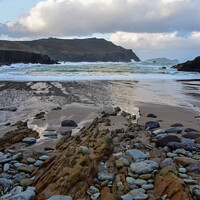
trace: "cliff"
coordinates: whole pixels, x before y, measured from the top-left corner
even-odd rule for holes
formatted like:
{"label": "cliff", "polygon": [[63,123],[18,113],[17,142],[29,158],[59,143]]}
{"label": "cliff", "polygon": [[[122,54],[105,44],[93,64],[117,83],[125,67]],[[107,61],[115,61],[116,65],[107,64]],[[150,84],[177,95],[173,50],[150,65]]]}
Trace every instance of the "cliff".
{"label": "cliff", "polygon": [[188,61],[184,63],[179,64],[172,67],[173,68],[178,70],[179,71],[185,71],[196,72],[200,72],[200,56],[198,57],[197,57],[193,60],[192,61]]}
{"label": "cliff", "polygon": [[62,39],[50,38],[48,39],[42,39],[30,41],[13,41],[15,42],[7,41],[0,41],[0,50],[20,50],[32,52],[42,54],[48,55],[52,59],[62,61],[80,62],[83,61],[92,62],[101,61],[105,62],[109,61],[116,62],[122,61],[123,62],[130,62],[132,59],[136,61],[141,61],[132,50],[128,50],[123,48],[103,39],[89,38],[91,39],[72,39],[74,40]]}
{"label": "cliff", "polygon": [[51,59],[46,55],[30,52],[21,51],[13,50],[0,50],[0,66],[3,65],[8,65],[16,63],[33,63],[50,64],[54,64],[57,62]]}

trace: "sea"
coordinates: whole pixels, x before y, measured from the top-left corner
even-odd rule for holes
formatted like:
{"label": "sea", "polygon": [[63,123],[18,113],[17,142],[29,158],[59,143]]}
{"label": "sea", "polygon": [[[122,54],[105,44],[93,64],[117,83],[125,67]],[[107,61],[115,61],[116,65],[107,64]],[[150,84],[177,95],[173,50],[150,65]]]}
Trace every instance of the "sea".
{"label": "sea", "polygon": [[76,63],[66,62],[62,62],[58,64],[49,65],[43,64],[22,64],[24,63],[9,65],[11,66],[4,66],[0,67],[0,81],[59,81],[63,82],[67,81],[86,80],[150,80],[154,79],[159,80],[170,80],[193,79],[200,79],[200,73],[190,72],[180,72],[175,69],[170,68],[176,63],[158,62],[154,63],[145,61],[143,62],[131,62],[127,63],[123,62],[95,62],[91,63],[87,62],[80,62]]}

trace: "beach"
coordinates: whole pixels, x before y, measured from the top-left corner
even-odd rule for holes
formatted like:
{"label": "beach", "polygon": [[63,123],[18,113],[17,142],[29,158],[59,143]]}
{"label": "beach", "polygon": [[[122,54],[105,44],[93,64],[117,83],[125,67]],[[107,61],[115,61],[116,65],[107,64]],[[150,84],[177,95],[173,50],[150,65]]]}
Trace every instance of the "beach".
{"label": "beach", "polygon": [[[0,149],[12,149],[23,154],[23,162],[27,163],[27,159],[36,154],[43,155],[47,155],[49,159],[41,161],[45,163],[38,167],[31,176],[33,181],[31,182],[36,188],[36,194],[35,199],[47,199],[51,196],[56,194],[71,195],[75,199],[89,199],[92,193],[88,196],[84,193],[92,185],[99,188],[101,199],[112,198],[116,199],[128,193],[127,189],[120,190],[116,193],[109,190],[115,185],[109,186],[102,186],[102,181],[94,185],[91,178],[95,176],[91,170],[97,169],[99,174],[102,162],[107,165],[109,170],[102,170],[106,173],[112,173],[122,178],[115,179],[131,190],[132,186],[125,181],[121,181],[126,177],[138,178],[136,175],[126,172],[130,168],[123,164],[124,167],[117,167],[118,159],[127,158],[129,162],[133,162],[130,157],[123,153],[131,149],[137,149],[149,155],[149,159],[161,165],[165,158],[173,158],[164,153],[157,147],[155,142],[160,138],[152,135],[146,129],[146,122],[151,121],[158,122],[160,127],[155,129],[167,130],[174,124],[179,124],[177,127],[181,129],[181,134],[175,133],[178,129],[167,135],[176,135],[180,137],[188,132],[184,131],[190,127],[198,132],[200,131],[199,93],[199,80],[184,80],[180,81],[170,80],[141,80],[133,81],[129,80],[101,81],[94,81],[45,82],[0,82],[0,107],[5,108],[16,108],[16,112],[8,111],[1,111],[0,120],[0,133],[2,139],[5,133],[20,129],[18,121],[27,122],[27,128],[37,132],[36,142],[30,145],[25,142],[21,142],[10,144],[5,143]],[[88,153],[82,153],[83,157],[77,149],[79,146],[83,146],[83,151],[89,149],[91,156],[91,163],[95,162],[97,164],[89,164],[89,169],[90,174],[84,176],[87,181],[87,185],[82,178],[78,179],[75,183],[70,186],[68,192],[63,192],[61,185],[57,191],[54,180],[45,180],[48,175],[53,177],[52,171],[46,166],[51,164],[55,168],[59,168],[63,167],[63,160],[58,161],[59,157],[64,155],[63,153],[69,151],[74,152],[69,155],[70,159],[74,156],[79,160],[72,165],[66,161],[70,169],[65,169],[65,174],[76,169],[75,164],[81,159],[86,158]],[[148,199],[157,199],[165,194],[160,194],[157,189],[158,179],[154,174],[148,179],[139,179],[146,180],[144,188],[151,187],[145,190],[144,196],[148,194]],[[103,149],[99,150],[100,146],[104,149],[106,144],[101,140],[107,134],[111,136],[112,144],[103,154]],[[65,120],[72,120],[77,123],[77,127],[63,126],[60,124]],[[86,184],[84,188],[80,192],[76,192],[80,186],[79,183]],[[69,181],[68,176],[62,175],[57,170],[58,180],[61,175]],[[191,175],[192,180],[198,181],[198,175]],[[193,155],[198,162],[198,152],[194,151]],[[182,196],[190,198],[190,193],[186,192]],[[177,198],[178,190],[170,197]],[[93,136],[96,134],[95,130],[100,132],[100,136]],[[69,192],[72,186],[76,188],[73,192]],[[172,151],[177,158],[181,155]],[[51,183],[50,189],[45,185]],[[180,168],[185,166],[176,163]],[[154,117],[146,117],[152,113]],[[155,183],[152,187],[152,177]],[[142,186],[136,184],[138,189]],[[130,135],[135,133],[135,137]],[[39,188],[44,188],[44,192]]]}

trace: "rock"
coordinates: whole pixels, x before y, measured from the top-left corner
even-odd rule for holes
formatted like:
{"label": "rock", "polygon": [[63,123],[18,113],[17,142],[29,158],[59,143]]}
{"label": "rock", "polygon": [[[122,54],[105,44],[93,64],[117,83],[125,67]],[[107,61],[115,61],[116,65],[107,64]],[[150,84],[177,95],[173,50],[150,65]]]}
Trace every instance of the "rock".
{"label": "rock", "polygon": [[200,137],[200,134],[198,133],[194,133],[190,132],[192,133],[187,133],[182,135],[182,137],[190,139],[196,139]]}
{"label": "rock", "polygon": [[36,139],[33,137],[27,137],[25,138],[21,141],[27,144],[31,144],[36,143]]}
{"label": "rock", "polygon": [[131,194],[127,194],[120,197],[122,198],[120,199],[125,200],[134,200],[134,198]]}
{"label": "rock", "polygon": [[129,167],[130,165],[130,163],[127,159],[123,158],[119,158],[119,160],[121,160],[124,166]]}
{"label": "rock", "polygon": [[193,163],[186,167],[186,169],[190,172],[196,173],[199,174],[200,172],[200,162],[195,162],[197,163]]}
{"label": "rock", "polygon": [[163,147],[168,146],[166,145],[170,142],[181,142],[181,140],[179,139],[180,138],[174,135],[169,135],[167,136],[166,136],[162,138],[158,139],[156,143],[157,147]]}
{"label": "rock", "polygon": [[10,166],[10,165],[6,163],[5,165],[4,163],[4,166],[3,171],[6,172],[9,170]]}
{"label": "rock", "polygon": [[92,197],[89,197],[93,200],[98,200],[100,196],[100,193],[96,193],[90,196]]}
{"label": "rock", "polygon": [[60,134],[64,136],[70,134],[72,134],[72,130],[68,130],[66,131],[60,132]]}
{"label": "rock", "polygon": [[94,193],[99,193],[99,189],[95,188],[97,187],[91,186],[90,187],[87,191],[88,194],[91,195],[96,194]]}
{"label": "rock", "polygon": [[188,151],[192,151],[193,150],[192,146],[186,143],[173,142],[169,142],[167,145],[171,150],[182,149],[184,149]]}
{"label": "rock", "polygon": [[181,133],[182,131],[182,129],[178,128],[169,128],[164,131],[167,133]]}
{"label": "rock", "polygon": [[139,176],[139,179],[147,180],[151,179],[152,175],[150,174],[143,174]]}
{"label": "rock", "polygon": [[177,156],[177,154],[175,153],[168,152],[167,155],[167,157],[172,158]]}
{"label": "rock", "polygon": [[131,185],[133,185],[135,183],[135,179],[131,177],[126,177],[126,182]]}
{"label": "rock", "polygon": [[141,186],[148,183],[147,182],[146,180],[138,179],[134,181],[136,182],[134,184],[138,185],[136,186]]}
{"label": "rock", "polygon": [[124,167],[123,162],[120,160],[116,160],[115,163],[117,169],[120,169]]}
{"label": "rock", "polygon": [[35,119],[43,119],[45,114],[45,112],[41,112],[35,115]]}
{"label": "rock", "polygon": [[39,158],[39,159],[43,161],[47,160],[48,158],[49,160],[49,156],[45,155],[44,155]]}
{"label": "rock", "polygon": [[140,191],[142,190],[139,189],[135,189],[130,191],[131,194],[134,198],[134,200],[144,200],[148,199],[148,195],[147,195]]}
{"label": "rock", "polygon": [[188,175],[187,174],[179,173],[179,175],[180,177],[186,179],[184,178],[188,178]]}
{"label": "rock", "polygon": [[159,173],[155,175],[155,179],[154,188],[155,199],[161,199],[162,196],[167,194],[167,198],[169,199],[176,200],[181,200],[185,199],[192,200],[189,189],[181,178],[177,177],[178,173],[175,166],[168,166],[168,167],[161,169]]}
{"label": "rock", "polygon": [[184,126],[180,123],[174,123],[176,124],[172,124],[171,127],[182,127]]}
{"label": "rock", "polygon": [[15,183],[11,180],[4,178],[0,178],[0,186],[4,188],[4,189],[8,188],[9,190],[14,184]]}
{"label": "rock", "polygon": [[17,108],[15,107],[2,107],[1,106],[0,111],[9,111],[13,112],[17,111]]}
{"label": "rock", "polygon": [[185,167],[193,163],[194,163],[198,162],[194,159],[186,157],[175,157],[174,160],[175,163],[178,164],[183,165],[181,166]]}
{"label": "rock", "polygon": [[186,168],[180,168],[177,170],[181,173],[186,173],[187,172]]}
{"label": "rock", "polygon": [[30,164],[33,164],[37,161],[33,158],[27,158],[27,162]]}
{"label": "rock", "polygon": [[73,199],[69,196],[65,195],[55,195],[50,198],[47,200],[71,200]]}
{"label": "rock", "polygon": [[158,129],[153,131],[153,135],[157,135],[165,133],[165,130],[163,129]]}
{"label": "rock", "polygon": [[195,143],[193,139],[190,139],[182,137],[180,138],[182,143],[185,143],[191,145],[189,146],[195,147]]}
{"label": "rock", "polygon": [[64,127],[68,126],[71,127],[77,127],[78,126],[76,122],[72,120],[65,120],[61,122],[61,126]]}
{"label": "rock", "polygon": [[146,184],[142,185],[142,188],[146,190],[151,190],[155,187],[154,186],[153,184]]}
{"label": "rock", "polygon": [[15,179],[18,181],[16,182],[20,182],[23,178],[20,174],[16,174]]}
{"label": "rock", "polygon": [[125,152],[125,154],[130,156],[135,160],[133,161],[144,160],[148,158],[147,154],[146,154],[141,151],[137,149],[132,149],[128,150]]}
{"label": "rock", "polygon": [[14,167],[17,168],[21,166],[23,164],[21,163],[17,163],[19,162],[15,163],[14,162]]}
{"label": "rock", "polygon": [[48,134],[43,134],[44,137],[57,137],[57,134],[55,133],[46,133]]}
{"label": "rock", "polygon": [[198,185],[194,187],[192,191],[192,195],[196,198],[195,199],[199,200],[200,198],[200,186]]}
{"label": "rock", "polygon": [[23,186],[31,186],[33,182],[31,179],[24,179],[20,181],[20,185]]}
{"label": "rock", "polygon": [[188,132],[198,132],[198,131],[192,128],[187,128],[183,131]]}
{"label": "rock", "polygon": [[90,150],[87,148],[89,147],[83,146],[78,147],[80,148],[81,152],[85,155],[89,155],[90,154]]}
{"label": "rock", "polygon": [[12,159],[14,160],[21,161],[23,158],[23,154],[20,152],[18,153],[14,155],[13,155]]}
{"label": "rock", "polygon": [[130,167],[132,172],[138,174],[144,174],[151,173],[153,170],[158,168],[159,166],[157,162],[149,160],[145,160],[147,161],[143,161],[136,163],[131,163]]}
{"label": "rock", "polygon": [[31,174],[34,170],[34,167],[29,166],[25,164],[21,164],[23,165],[19,166],[17,170],[20,172],[23,172]]}
{"label": "rock", "polygon": [[195,185],[199,184],[196,180],[184,179],[184,182],[188,185]]}
{"label": "rock", "polygon": [[157,118],[157,116],[155,114],[151,113],[146,116],[152,118]]}
{"label": "rock", "polygon": [[98,175],[98,180],[101,181],[109,180],[110,181],[114,181],[114,174],[110,173],[102,173]]}
{"label": "rock", "polygon": [[165,158],[167,159],[163,160],[160,166],[162,167],[160,168],[164,168],[171,165],[174,165],[174,163],[172,159],[170,158]]}
{"label": "rock", "polygon": [[161,125],[157,122],[151,121],[149,121],[145,123],[145,128],[154,129],[155,128],[159,128],[160,126]]}
{"label": "rock", "polygon": [[177,149],[174,153],[183,155],[187,156],[187,151],[183,149]]}
{"label": "rock", "polygon": [[34,164],[35,167],[39,167],[42,163],[43,165],[43,161],[39,160],[37,160]]}

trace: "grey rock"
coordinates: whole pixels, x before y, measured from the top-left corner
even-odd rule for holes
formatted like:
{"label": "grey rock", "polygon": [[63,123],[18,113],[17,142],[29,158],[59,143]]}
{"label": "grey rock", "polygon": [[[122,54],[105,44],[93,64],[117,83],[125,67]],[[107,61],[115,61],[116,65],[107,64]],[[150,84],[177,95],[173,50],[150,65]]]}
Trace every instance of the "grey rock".
{"label": "grey rock", "polygon": [[187,171],[187,169],[185,168],[180,168],[177,170],[181,173],[186,173]]}
{"label": "grey rock", "polygon": [[126,182],[131,185],[135,183],[135,179],[131,177],[126,177]]}
{"label": "grey rock", "polygon": [[0,110],[3,111],[9,111],[13,112],[17,111],[17,108],[15,107],[1,107]]}
{"label": "grey rock", "polygon": [[1,159],[0,160],[0,164],[3,164],[7,163],[11,161],[11,158],[3,158]]}
{"label": "grey rock", "polygon": [[189,185],[198,185],[199,184],[196,180],[184,179],[184,182]]}
{"label": "grey rock", "polygon": [[18,182],[19,182],[24,178],[19,174],[18,173],[15,177],[15,178],[17,181]]}
{"label": "grey rock", "polygon": [[99,182],[100,181],[106,181],[104,180],[114,181],[114,174],[110,173],[102,173],[98,175]]}
{"label": "grey rock", "polygon": [[167,159],[163,160],[160,166],[162,167],[160,168],[164,168],[171,165],[175,165],[172,159],[170,158],[165,158]]}
{"label": "grey rock", "polygon": [[31,179],[24,179],[20,181],[20,185],[23,186],[31,186],[33,182]]}
{"label": "grey rock", "polygon": [[146,184],[142,185],[142,188],[146,190],[151,190],[155,187],[154,186],[153,184]]}
{"label": "grey rock", "polygon": [[181,142],[180,138],[174,135],[169,135],[167,136],[166,136],[162,138],[158,139],[156,143],[157,147],[163,147],[168,146],[166,145],[170,142]]}
{"label": "grey rock", "polygon": [[134,200],[144,200],[148,199],[148,195],[144,194],[140,189],[133,189],[135,190],[131,190],[130,192],[134,198]]}
{"label": "grey rock", "polygon": [[195,141],[196,140],[192,139],[182,137],[180,138],[182,143],[186,143],[192,146],[193,147],[195,147]]}
{"label": "grey rock", "polygon": [[72,127],[77,127],[78,126],[76,122],[72,120],[65,120],[61,122],[61,126],[63,127],[67,126]]}
{"label": "grey rock", "polygon": [[130,166],[130,162],[125,158],[119,158],[119,160],[121,160],[124,166],[129,167]]}
{"label": "grey rock", "polygon": [[43,162],[44,161],[38,160],[34,163],[35,168],[36,167],[39,167]]}
{"label": "grey rock", "polygon": [[92,195],[89,197],[93,200],[95,200],[99,199],[100,195],[100,193],[96,193]]}
{"label": "grey rock", "polygon": [[135,161],[140,160],[144,160],[148,158],[147,154],[146,154],[141,151],[137,149],[132,149],[128,150],[124,153],[127,155],[131,156],[134,160]]}
{"label": "grey rock", "polygon": [[93,186],[90,186],[90,187],[87,191],[88,194],[91,195],[96,194],[94,193],[99,193],[99,189]]}
{"label": "grey rock", "polygon": [[200,162],[195,162],[197,163],[193,163],[186,167],[188,168],[186,168],[189,172],[193,172],[199,174],[200,172]]}
{"label": "grey rock", "polygon": [[174,142],[170,142],[166,145],[172,150],[180,149],[184,149],[188,151],[192,151],[193,149],[193,148],[190,144],[184,143]]}
{"label": "grey rock", "polygon": [[87,148],[89,147],[83,146],[78,147],[80,148],[81,152],[85,155],[89,155],[90,154],[90,150]]}
{"label": "grey rock", "polygon": [[122,198],[120,199],[125,200],[134,200],[134,198],[131,194],[127,194],[120,197]]}
{"label": "grey rock", "polygon": [[0,187],[1,185],[4,189],[7,188],[11,188],[14,184],[14,182],[12,180],[4,178],[0,178]]}
{"label": "grey rock", "polygon": [[135,181],[135,183],[137,186],[141,186],[148,183],[147,182],[146,180],[138,179]]}
{"label": "grey rock", "polygon": [[188,178],[188,175],[183,173],[179,173],[179,175],[180,177],[185,179]]}
{"label": "grey rock", "polygon": [[180,123],[174,123],[176,124],[172,124],[171,127],[182,127],[184,126]]}
{"label": "grey rock", "polygon": [[48,134],[43,134],[44,137],[56,137],[57,139],[57,134],[55,133],[46,133]]}
{"label": "grey rock", "polygon": [[36,138],[32,137],[27,137],[22,140],[22,141],[27,144],[31,144],[36,143]]}
{"label": "grey rock", "polygon": [[71,200],[73,199],[69,196],[63,195],[55,195],[50,198],[47,200]]}
{"label": "grey rock", "polygon": [[72,130],[68,130],[66,131],[60,132],[60,134],[64,136],[70,134],[72,134]]}
{"label": "grey rock", "polygon": [[171,150],[170,149],[168,146],[164,146],[166,147],[163,147],[162,151],[163,149],[163,152],[167,153]]}
{"label": "grey rock", "polygon": [[178,128],[169,128],[164,131],[167,133],[181,133],[182,131],[182,129]]}
{"label": "grey rock", "polygon": [[31,174],[34,170],[34,167],[31,167],[25,164],[21,164],[23,165],[19,166],[17,170],[20,172],[23,172]]}
{"label": "grey rock", "polygon": [[200,185],[198,185],[194,187],[192,191],[192,195],[198,200],[200,199]]}
{"label": "grey rock", "polygon": [[15,169],[16,168],[19,168],[22,164],[23,163],[18,163],[18,162],[14,164]]}
{"label": "grey rock", "polygon": [[176,157],[177,157],[177,154],[176,153],[172,153],[168,152],[167,155],[167,157],[171,158]]}
{"label": "grey rock", "polygon": [[158,139],[168,136],[168,134],[166,133],[162,134],[160,134],[156,135],[156,139]]}
{"label": "grey rock", "polygon": [[43,161],[47,160],[48,158],[49,160],[49,156],[45,155],[44,155],[39,158],[39,159]]}
{"label": "grey rock", "polygon": [[157,135],[165,133],[165,130],[163,129],[158,129],[153,131],[153,135]]}
{"label": "grey rock", "polygon": [[27,158],[27,162],[31,164],[33,164],[37,161],[33,158]]}
{"label": "grey rock", "polygon": [[3,171],[6,172],[9,170],[10,166],[7,162],[5,165],[4,163],[4,166]]}
{"label": "grey rock", "polygon": [[136,163],[132,163],[130,166],[132,172],[138,174],[146,174],[151,173],[151,172],[159,167],[159,164],[157,162],[149,160],[145,160],[147,161],[143,161]]}
{"label": "grey rock", "polygon": [[14,160],[21,161],[23,158],[23,154],[20,152],[18,153],[14,155],[13,155],[12,159]]}
{"label": "grey rock", "polygon": [[149,121],[145,123],[145,128],[154,129],[155,128],[159,128],[160,126],[161,125],[157,122],[151,121]]}
{"label": "grey rock", "polygon": [[161,198],[161,200],[166,200],[168,195],[166,194],[164,194]]}

